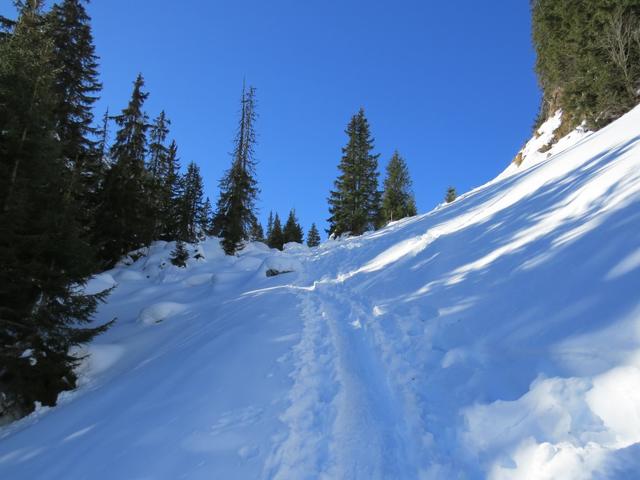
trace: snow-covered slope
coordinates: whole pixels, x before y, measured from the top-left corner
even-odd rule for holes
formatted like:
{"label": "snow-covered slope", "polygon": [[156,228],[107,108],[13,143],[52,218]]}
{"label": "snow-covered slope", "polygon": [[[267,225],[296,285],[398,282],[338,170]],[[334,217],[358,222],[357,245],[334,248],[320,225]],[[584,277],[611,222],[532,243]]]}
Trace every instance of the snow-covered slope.
{"label": "snow-covered slope", "polygon": [[[585,134],[522,166],[428,214],[397,222],[382,230],[356,238],[325,243],[317,249],[291,248],[282,254],[252,244],[237,259],[223,256],[215,238],[203,243],[185,270],[167,264],[172,244],[155,244],[149,256],[100,275],[87,287],[95,291],[117,285],[107,304],[99,310],[100,322],[117,316],[117,325],[90,346],[80,390],[63,396],[57,408],[44,409],[0,431],[0,479],[305,479],[626,479],[638,477],[640,462],[640,107],[598,133]],[[267,278],[267,269],[293,272]]]}

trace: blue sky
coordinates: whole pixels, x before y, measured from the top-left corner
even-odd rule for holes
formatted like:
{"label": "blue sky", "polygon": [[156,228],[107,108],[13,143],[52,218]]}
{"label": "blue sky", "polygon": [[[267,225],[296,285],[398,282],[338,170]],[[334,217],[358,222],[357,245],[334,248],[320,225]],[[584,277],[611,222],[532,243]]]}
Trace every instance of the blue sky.
{"label": "blue sky", "polygon": [[[312,220],[324,229],[328,215],[326,198],[336,176],[342,148],[346,141],[344,130],[351,116],[362,106],[370,122],[382,171],[395,148],[409,163],[419,212],[426,212],[440,202],[449,183],[462,192],[486,182],[502,170],[529,137],[539,101],[530,36],[529,2],[508,0],[485,2],[462,0],[443,2],[410,0],[272,0],[225,1],[185,0],[94,0],[89,6],[104,87],[97,115],[108,106],[114,114],[126,105],[136,73],[143,73],[150,96],[146,107],[152,118],[164,108],[172,121],[172,135],[178,142],[183,165],[192,160],[200,164],[208,194],[215,201],[218,180],[229,164],[243,78],[257,88],[259,142],[257,149],[261,217],[265,219],[271,208],[284,216],[294,206],[306,231]],[[13,13],[7,0],[0,13]]]}

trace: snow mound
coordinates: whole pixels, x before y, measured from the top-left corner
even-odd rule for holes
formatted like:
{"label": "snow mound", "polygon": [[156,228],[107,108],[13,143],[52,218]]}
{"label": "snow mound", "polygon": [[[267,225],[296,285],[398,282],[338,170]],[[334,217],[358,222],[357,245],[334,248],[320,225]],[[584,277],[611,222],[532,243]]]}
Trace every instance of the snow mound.
{"label": "snow mound", "polygon": [[111,275],[107,273],[102,273],[92,277],[87,283],[84,288],[84,293],[87,295],[92,295],[97,294],[114,287],[118,284]]}
{"label": "snow mound", "polygon": [[307,246],[303,244],[295,242],[287,242],[289,243],[285,243],[283,247],[283,251],[287,253],[299,253],[304,252],[308,250]]}
{"label": "snow mound", "polygon": [[282,254],[278,254],[271,256],[262,261],[260,268],[258,270],[260,275],[273,276],[268,274],[268,272],[276,272],[280,273],[299,272],[302,270],[302,264],[299,259]]}
{"label": "snow mound", "polygon": [[138,271],[128,269],[124,269],[117,273],[116,277],[119,282],[135,282],[144,280],[146,277],[144,274]]}
{"label": "snow mound", "polygon": [[145,308],[141,311],[138,317],[139,321],[147,325],[153,325],[159,323],[168,318],[175,316],[184,312],[187,310],[187,306],[179,303],[171,302],[160,302]]}

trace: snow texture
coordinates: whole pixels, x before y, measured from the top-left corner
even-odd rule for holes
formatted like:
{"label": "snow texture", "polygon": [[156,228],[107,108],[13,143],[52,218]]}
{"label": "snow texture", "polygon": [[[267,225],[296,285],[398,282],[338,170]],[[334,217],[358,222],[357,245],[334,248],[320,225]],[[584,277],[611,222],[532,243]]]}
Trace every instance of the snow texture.
{"label": "snow texture", "polygon": [[[289,244],[284,253],[251,243],[236,257],[225,256],[216,238],[191,247],[186,269],[169,264],[173,243],[159,242],[91,280],[85,288],[92,293],[115,287],[96,317],[100,323],[117,317],[115,326],[78,353],[87,356],[80,368],[81,388],[61,395],[57,408],[40,408],[32,415],[0,430],[0,478],[13,479],[250,479],[491,479],[564,480],[637,478],[640,465],[640,107],[597,133],[577,130],[541,154],[560,121],[555,116],[528,145],[521,167],[511,166],[496,179],[427,214],[395,222],[384,229],[353,238],[328,241],[314,249]],[[269,268],[290,273],[267,278]]]}

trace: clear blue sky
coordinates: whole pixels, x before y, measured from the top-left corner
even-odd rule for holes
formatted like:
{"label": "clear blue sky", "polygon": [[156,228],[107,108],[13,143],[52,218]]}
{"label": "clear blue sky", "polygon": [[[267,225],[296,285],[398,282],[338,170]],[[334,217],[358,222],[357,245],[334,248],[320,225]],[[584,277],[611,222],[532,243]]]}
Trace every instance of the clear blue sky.
{"label": "clear blue sky", "polygon": [[[382,173],[394,149],[398,149],[410,166],[419,212],[426,212],[440,202],[449,183],[462,193],[492,178],[503,169],[530,135],[540,96],[533,71],[534,57],[530,39],[529,1],[504,0],[485,2],[462,0],[441,2],[418,0],[250,0],[246,1],[164,0],[93,0],[89,6],[104,87],[97,115],[107,106],[115,113],[126,105],[136,73],[143,72],[150,95],[147,108],[151,118],[164,108],[172,121],[172,135],[178,142],[183,166],[192,159],[200,165],[210,198],[217,198],[217,182],[229,163],[243,77],[257,88],[259,142],[257,149],[261,217],[265,220],[270,208],[284,215],[294,206],[306,231],[312,220],[324,229],[328,215],[326,198],[336,176],[348,120],[360,107],[364,107],[374,135]],[[13,13],[7,0],[0,13]]]}

